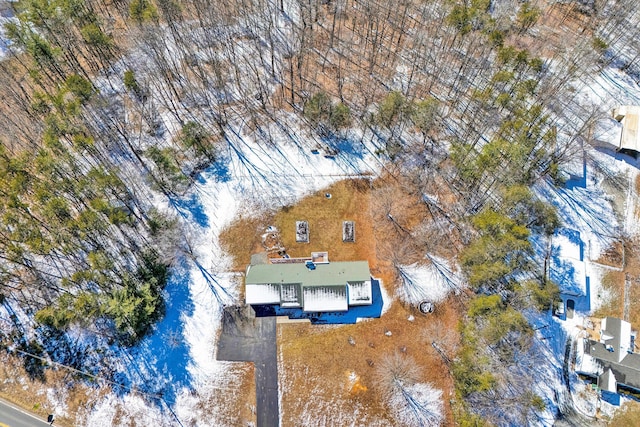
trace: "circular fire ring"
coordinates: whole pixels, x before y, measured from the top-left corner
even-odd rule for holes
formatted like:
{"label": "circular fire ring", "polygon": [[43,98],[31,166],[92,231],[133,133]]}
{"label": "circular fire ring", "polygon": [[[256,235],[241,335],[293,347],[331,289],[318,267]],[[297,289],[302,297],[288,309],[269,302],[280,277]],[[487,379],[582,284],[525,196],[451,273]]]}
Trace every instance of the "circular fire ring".
{"label": "circular fire ring", "polygon": [[424,314],[432,313],[433,312],[435,307],[433,303],[425,300],[425,301],[420,302],[418,306],[419,311]]}

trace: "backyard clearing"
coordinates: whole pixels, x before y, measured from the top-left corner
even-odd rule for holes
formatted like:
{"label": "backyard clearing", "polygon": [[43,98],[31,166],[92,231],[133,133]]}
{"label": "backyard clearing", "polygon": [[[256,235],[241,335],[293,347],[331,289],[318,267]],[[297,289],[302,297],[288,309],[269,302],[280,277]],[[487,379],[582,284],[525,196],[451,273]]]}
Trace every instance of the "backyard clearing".
{"label": "backyard clearing", "polygon": [[[453,383],[447,364],[431,343],[440,332],[433,325],[456,333],[462,303],[458,297],[450,297],[437,305],[434,312],[426,315],[394,298],[397,279],[385,254],[389,251],[377,252],[379,247],[392,248],[406,232],[403,228],[410,229],[424,213],[420,201],[403,190],[401,182],[391,179],[359,179],[341,181],[276,212],[245,215],[235,221],[221,233],[221,244],[232,256],[238,269],[244,269],[252,254],[274,247],[284,248],[280,253],[274,252],[268,256],[277,257],[284,253],[292,257],[309,257],[311,252],[328,251],[330,261],[368,260],[373,277],[381,280],[386,302],[382,317],[378,319],[369,319],[350,325],[315,325],[307,323],[277,323],[278,369],[280,401],[280,420],[283,425],[349,425],[384,426],[395,425],[389,409],[382,400],[376,378],[376,368],[385,357],[397,354],[413,359],[421,374],[420,382],[430,383],[442,392],[446,425],[453,419],[449,401],[453,398]],[[309,243],[296,242],[296,221],[307,221],[309,229]],[[343,242],[343,221],[355,221],[356,242]],[[387,213],[393,213],[397,225],[388,219]],[[269,233],[269,244],[264,244],[264,235]]]}

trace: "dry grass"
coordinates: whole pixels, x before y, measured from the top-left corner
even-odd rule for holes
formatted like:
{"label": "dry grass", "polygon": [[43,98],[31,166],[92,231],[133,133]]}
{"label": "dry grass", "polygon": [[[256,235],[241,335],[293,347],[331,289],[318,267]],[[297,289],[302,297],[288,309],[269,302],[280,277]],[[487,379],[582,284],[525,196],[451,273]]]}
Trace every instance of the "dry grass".
{"label": "dry grass", "polygon": [[623,242],[619,241],[614,241],[612,245],[605,250],[597,261],[597,263],[617,268],[621,268],[624,267],[624,263],[625,251]]}
{"label": "dry grass", "polygon": [[[273,223],[280,231],[281,240],[288,254],[293,257],[300,257],[309,256],[311,251],[328,251],[330,260],[342,261],[359,260],[368,260],[371,265],[375,265],[375,245],[370,211],[371,199],[370,181],[363,179],[341,181],[323,190],[304,198],[294,206],[285,207],[274,216]],[[295,235],[295,224],[296,220],[306,220],[309,225],[309,243],[297,243]],[[342,241],[342,220],[354,220],[356,243],[346,243]],[[330,194],[332,198],[327,198],[325,194]]]}
{"label": "dry grass", "polygon": [[227,377],[232,378],[227,382],[217,381],[208,398],[201,399],[198,409],[198,420],[213,420],[217,419],[224,420],[228,426],[239,426],[255,425],[257,421],[255,412],[256,404],[255,371],[253,363],[235,362],[227,362],[230,366],[226,369]]}
{"label": "dry grass", "polygon": [[610,426],[615,427],[630,427],[637,426],[639,422],[640,418],[640,403],[635,401],[628,401],[615,415],[609,424]]}
{"label": "dry grass", "polygon": [[[0,358],[0,398],[19,406],[32,413],[36,414],[45,420],[48,414],[55,413],[54,408],[49,400],[47,390],[52,389],[53,393],[60,402],[65,405],[68,416],[56,416],[56,425],[67,427],[78,425],[78,420],[76,416],[82,408],[86,408],[93,394],[95,399],[95,390],[82,384],[70,373],[62,369],[46,369],[44,381],[30,379],[22,364],[22,359],[3,354]],[[97,392],[101,395],[108,392],[109,388],[104,388]],[[64,390],[63,394],[56,395],[56,390]],[[64,389],[59,384],[65,384]]]}
{"label": "dry grass", "polygon": [[594,317],[601,318],[609,316],[622,318],[623,314],[624,276],[624,272],[610,271],[605,274],[602,279],[602,287],[609,292],[609,298],[599,309],[594,312]]}
{"label": "dry grass", "polygon": [[[599,309],[593,314],[597,317],[604,317],[609,316],[623,318],[624,312],[624,297],[625,277],[628,273],[631,279],[631,285],[629,291],[629,299],[630,303],[629,318],[632,328],[637,330],[640,326],[640,248],[635,242],[629,241],[624,242],[624,264],[623,271],[610,271],[605,274],[602,281],[603,288],[607,290],[610,294],[609,300]],[[609,249],[605,254],[612,252]]]}
{"label": "dry grass", "polygon": [[[279,325],[279,340],[281,383],[283,394],[281,413],[283,425],[299,426],[316,417],[322,417],[325,425],[342,425],[353,421],[353,406],[359,408],[357,425],[394,425],[394,420],[388,418],[387,410],[381,401],[378,388],[375,382],[375,368],[384,356],[398,352],[405,353],[415,359],[422,374],[421,381],[430,383],[443,391],[446,417],[451,422],[451,411],[448,401],[453,385],[447,367],[429,344],[429,339],[421,333],[429,323],[440,319],[445,325],[456,325],[458,317],[453,304],[444,303],[435,314],[425,316],[395,303],[382,318],[339,327],[302,324],[289,324]],[[415,316],[413,321],[407,320],[411,315]],[[350,344],[350,336],[356,343]],[[325,412],[331,407],[330,413]]]}
{"label": "dry grass", "polygon": [[[220,241],[223,248],[234,260],[234,268],[238,271],[243,271],[250,260],[250,255],[265,250],[261,236],[269,225],[275,225],[279,231],[279,239],[288,254],[293,257],[309,256],[312,251],[328,251],[330,260],[342,261],[357,260],[368,260],[371,266],[375,266],[375,243],[370,212],[371,196],[370,184],[368,180],[359,179],[341,181],[323,190],[303,198],[297,205],[285,207],[276,213],[254,212],[254,215],[243,214],[220,234]],[[310,238],[309,243],[297,243],[295,236],[295,224],[297,220],[305,220],[309,222]],[[356,224],[356,243],[347,243],[342,241],[342,220],[354,220]],[[326,193],[331,193],[331,198],[325,197]]]}
{"label": "dry grass", "polygon": [[240,216],[221,232],[219,238],[221,244],[224,251],[232,256],[233,260],[233,269],[236,271],[244,271],[250,260],[250,255],[262,251],[261,236],[266,226],[270,221],[271,216],[264,214],[252,216],[244,214]]}

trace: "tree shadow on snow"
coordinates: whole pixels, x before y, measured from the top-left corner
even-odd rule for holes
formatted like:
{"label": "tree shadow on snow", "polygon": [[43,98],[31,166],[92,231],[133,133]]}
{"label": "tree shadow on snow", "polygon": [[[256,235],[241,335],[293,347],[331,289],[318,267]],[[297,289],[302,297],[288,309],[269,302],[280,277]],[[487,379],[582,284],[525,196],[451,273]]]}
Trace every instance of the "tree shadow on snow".
{"label": "tree shadow on snow", "polygon": [[169,198],[170,203],[183,218],[191,219],[203,228],[208,227],[209,221],[201,201],[197,194],[192,194],[187,198],[182,199],[178,198]]}
{"label": "tree shadow on snow", "polygon": [[203,171],[196,176],[196,181],[200,184],[205,184],[211,177],[216,182],[224,183],[229,182],[232,178],[231,173],[229,167],[229,159],[225,157],[223,158],[219,158],[209,166]]}
{"label": "tree shadow on snow", "polygon": [[343,155],[360,160],[363,159],[364,155],[363,145],[357,141],[347,137],[342,137],[334,135],[329,135],[321,139],[324,144],[338,152],[338,155]]}
{"label": "tree shadow on snow", "polygon": [[152,395],[158,395],[157,404],[162,405],[160,398],[166,403],[174,403],[179,390],[184,387],[191,390],[192,384],[192,378],[187,368],[190,360],[189,348],[184,338],[184,323],[183,318],[192,315],[194,308],[189,291],[189,273],[185,270],[172,272],[165,289],[166,307],[166,315],[155,327],[152,333],[142,340],[140,344],[125,353],[125,357],[129,359],[125,365],[127,370],[118,374],[115,381],[125,387],[113,389],[119,394],[123,395],[133,388]]}

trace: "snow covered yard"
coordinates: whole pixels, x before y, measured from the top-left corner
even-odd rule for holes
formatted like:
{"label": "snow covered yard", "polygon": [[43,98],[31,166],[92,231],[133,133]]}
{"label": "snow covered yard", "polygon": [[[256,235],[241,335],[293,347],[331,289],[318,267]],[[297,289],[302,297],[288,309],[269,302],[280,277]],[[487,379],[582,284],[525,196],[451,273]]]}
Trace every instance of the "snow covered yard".
{"label": "snow covered yard", "polygon": [[173,425],[179,420],[185,425],[216,426],[237,425],[234,409],[247,416],[251,400],[248,384],[253,381],[252,370],[245,366],[215,361],[216,342],[220,327],[222,305],[239,303],[238,294],[242,278],[232,271],[231,259],[220,246],[219,235],[245,205],[256,205],[264,209],[270,209],[294,202],[307,193],[316,191],[345,176],[377,171],[366,156],[356,160],[348,156],[329,159],[312,154],[282,137],[277,144],[267,146],[258,143],[249,136],[238,133],[226,156],[228,163],[224,177],[219,174],[219,165],[214,165],[200,176],[192,191],[181,200],[161,201],[157,206],[167,212],[177,212],[190,231],[189,245],[194,251],[175,268],[166,290],[167,312],[165,317],[142,343],[122,355],[121,377],[131,385],[162,396],[150,405],[149,400],[131,393],[113,392],[93,402],[93,410],[87,414],[84,424],[92,426],[125,425],[132,420],[144,419],[155,425]]}

